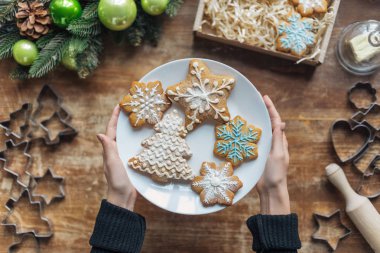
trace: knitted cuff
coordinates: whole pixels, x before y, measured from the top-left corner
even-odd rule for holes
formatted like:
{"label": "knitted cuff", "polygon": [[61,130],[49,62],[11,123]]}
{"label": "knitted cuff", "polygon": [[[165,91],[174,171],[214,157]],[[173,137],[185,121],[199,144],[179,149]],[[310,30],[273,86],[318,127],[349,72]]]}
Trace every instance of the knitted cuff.
{"label": "knitted cuff", "polygon": [[301,244],[298,233],[298,218],[296,214],[284,215],[263,215],[259,214],[251,217],[247,220],[247,225],[251,232],[253,236],[253,241],[252,250],[259,252],[265,252],[292,253],[297,251],[301,246]]}
{"label": "knitted cuff", "polygon": [[114,252],[133,253],[140,252],[143,243],[146,226],[144,217],[138,214],[112,204],[104,200],[103,200],[97,217],[93,233],[90,240],[90,244],[94,247],[92,252],[104,252],[101,250],[106,250]]}

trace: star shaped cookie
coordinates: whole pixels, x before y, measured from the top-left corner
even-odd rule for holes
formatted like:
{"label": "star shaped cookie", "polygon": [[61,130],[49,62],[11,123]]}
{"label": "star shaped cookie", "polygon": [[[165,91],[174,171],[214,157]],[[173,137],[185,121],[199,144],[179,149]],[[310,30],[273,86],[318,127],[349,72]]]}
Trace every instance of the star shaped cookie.
{"label": "star shaped cookie", "polygon": [[129,91],[129,94],[125,96],[122,100],[119,105],[125,112],[129,113],[129,119],[132,127],[140,127],[147,123],[151,125],[154,125],[159,122],[162,118],[164,113],[171,105],[171,103],[166,96],[162,87],[161,82],[156,81],[147,83],[138,82],[133,82]]}
{"label": "star shaped cookie", "polygon": [[306,54],[311,47],[315,45],[316,41],[316,36],[313,32],[312,24],[313,20],[309,18],[302,18],[299,13],[291,13],[288,17],[286,21],[281,22],[278,27],[278,32],[279,36],[276,42],[276,49],[283,52],[289,52],[294,55],[300,57]]}
{"label": "star shaped cookie", "polygon": [[304,17],[307,17],[312,15],[315,13],[327,13],[328,3],[326,0],[292,0],[294,5],[296,6],[296,10]]}
{"label": "star shaped cookie", "polygon": [[191,186],[194,191],[200,194],[201,203],[205,206],[211,206],[217,204],[228,205],[232,205],[233,199],[236,193],[243,185],[239,178],[233,174],[233,169],[230,163],[222,163],[218,168],[215,163],[211,162],[203,162],[200,172],[200,176],[196,176],[193,180]]}
{"label": "star shaped cookie", "polygon": [[214,147],[214,154],[225,159],[232,164],[235,169],[238,166],[245,160],[252,160],[258,158],[258,148],[257,144],[260,140],[262,131],[261,129],[249,124],[247,124],[246,120],[239,116],[236,116],[234,119],[222,125],[216,126],[215,129],[216,141]]}
{"label": "star shaped cookie", "polygon": [[218,75],[212,74],[209,68],[200,59],[192,59],[189,64],[189,68],[187,78],[179,83],[168,87],[166,91],[167,96],[173,101],[177,102],[184,108],[186,116],[185,121],[186,130],[191,131],[198,125],[207,119],[212,118],[221,123],[227,122],[230,118],[230,114],[227,107],[227,100],[235,84],[235,80],[233,77],[225,75]]}

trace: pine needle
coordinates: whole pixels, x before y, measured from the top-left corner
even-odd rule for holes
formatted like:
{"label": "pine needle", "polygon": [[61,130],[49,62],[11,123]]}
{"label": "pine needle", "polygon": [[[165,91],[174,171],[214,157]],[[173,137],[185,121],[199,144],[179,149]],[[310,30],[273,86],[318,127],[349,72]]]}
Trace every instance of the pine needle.
{"label": "pine needle", "polygon": [[176,16],[177,15],[180,8],[184,1],[182,0],[170,0],[170,1],[165,11],[168,16],[171,17],[171,18]]}
{"label": "pine needle", "polygon": [[22,65],[17,65],[17,66],[14,70],[10,72],[9,77],[14,80],[18,79],[19,80],[24,80],[28,79],[28,67],[20,66]]}
{"label": "pine needle", "polygon": [[17,0],[1,0],[0,3],[0,26],[5,23],[12,20],[14,17],[16,12],[17,4]]}
{"label": "pine needle", "polygon": [[12,48],[15,43],[19,40],[20,40],[21,36],[20,36],[18,31],[14,31],[3,35],[0,35],[0,60],[7,58],[12,56]]}
{"label": "pine needle", "polygon": [[84,37],[95,36],[101,33],[101,31],[102,27],[98,18],[97,10],[98,4],[98,2],[91,2],[86,5],[80,18],[77,19],[72,21],[67,29],[69,31],[73,34],[77,36]]}
{"label": "pine needle", "polygon": [[101,37],[100,36],[96,36],[89,41],[88,46],[83,52],[77,55],[76,60],[78,68],[77,72],[80,78],[85,78],[89,75],[96,69],[100,62],[99,60],[99,56],[103,48],[102,43]]}
{"label": "pine needle", "polygon": [[51,39],[47,44],[40,52],[38,57],[29,70],[29,77],[34,78],[42,77],[50,71],[54,69],[60,62],[62,58],[64,52],[69,42],[69,35],[64,32],[60,32]]}

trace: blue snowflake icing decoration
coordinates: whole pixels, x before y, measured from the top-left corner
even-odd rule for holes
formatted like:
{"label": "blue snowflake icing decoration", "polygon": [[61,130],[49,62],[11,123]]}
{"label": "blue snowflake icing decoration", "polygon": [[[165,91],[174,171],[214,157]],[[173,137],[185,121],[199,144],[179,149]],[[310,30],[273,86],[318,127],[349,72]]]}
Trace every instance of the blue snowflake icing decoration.
{"label": "blue snowflake icing decoration", "polygon": [[257,157],[257,145],[256,145],[260,138],[261,134],[261,129],[256,128],[252,126],[247,125],[245,120],[238,116],[232,120],[227,123],[216,128],[217,141],[215,146],[215,150],[216,154],[225,157],[227,161],[230,161],[234,167],[238,166],[245,159],[253,159]]}
{"label": "blue snowflake icing decoration", "polygon": [[310,19],[301,18],[301,16],[297,13],[293,13],[288,19],[288,23],[284,22],[280,24],[278,30],[280,35],[285,35],[282,37],[280,37],[281,47],[285,48],[290,50],[300,56],[307,48],[315,43],[315,35],[312,31],[312,24]]}

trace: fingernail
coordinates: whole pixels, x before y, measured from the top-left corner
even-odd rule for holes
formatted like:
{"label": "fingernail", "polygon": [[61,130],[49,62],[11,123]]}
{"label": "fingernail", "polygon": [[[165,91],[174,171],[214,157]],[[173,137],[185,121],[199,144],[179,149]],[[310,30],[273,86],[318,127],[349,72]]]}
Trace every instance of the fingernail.
{"label": "fingernail", "polygon": [[96,136],[100,142],[102,142],[102,138],[100,134],[97,134]]}
{"label": "fingernail", "polygon": [[281,124],[281,128],[284,132],[286,125],[286,124],[287,123],[283,122]]}

